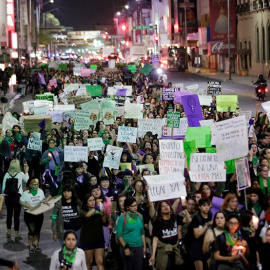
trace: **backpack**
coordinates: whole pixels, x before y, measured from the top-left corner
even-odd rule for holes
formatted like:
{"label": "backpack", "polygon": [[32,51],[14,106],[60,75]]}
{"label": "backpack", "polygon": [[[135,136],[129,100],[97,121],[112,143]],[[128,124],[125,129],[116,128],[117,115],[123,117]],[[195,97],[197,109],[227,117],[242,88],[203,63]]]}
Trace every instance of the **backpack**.
{"label": "backpack", "polygon": [[4,192],[4,194],[11,196],[17,195],[19,194],[19,190],[20,186],[18,188],[18,178],[16,178],[16,177],[18,173],[13,176],[9,174],[11,177],[12,178],[7,178],[6,180],[6,184]]}

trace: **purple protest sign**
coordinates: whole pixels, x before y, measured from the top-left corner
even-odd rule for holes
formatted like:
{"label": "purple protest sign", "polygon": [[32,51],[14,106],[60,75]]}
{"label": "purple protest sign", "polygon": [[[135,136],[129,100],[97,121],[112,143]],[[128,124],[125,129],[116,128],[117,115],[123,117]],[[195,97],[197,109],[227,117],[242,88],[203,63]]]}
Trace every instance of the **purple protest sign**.
{"label": "purple protest sign", "polygon": [[200,125],[199,121],[204,119],[202,114],[199,100],[198,95],[187,95],[181,97],[183,107],[188,120],[188,126],[191,127],[200,127]]}
{"label": "purple protest sign", "polygon": [[38,73],[40,83],[43,85],[46,85],[45,78],[44,79],[44,74],[40,73]]}
{"label": "purple protest sign", "polygon": [[163,88],[162,91],[162,100],[165,101],[173,101],[175,97],[175,92],[180,91],[180,88]]}
{"label": "purple protest sign", "polygon": [[126,96],[127,89],[118,89],[116,93],[114,94],[117,96]]}
{"label": "purple protest sign", "polygon": [[179,91],[175,92],[174,104],[178,103],[182,104],[182,100],[181,97],[184,96],[189,95],[193,95],[193,93],[187,92],[186,92]]}

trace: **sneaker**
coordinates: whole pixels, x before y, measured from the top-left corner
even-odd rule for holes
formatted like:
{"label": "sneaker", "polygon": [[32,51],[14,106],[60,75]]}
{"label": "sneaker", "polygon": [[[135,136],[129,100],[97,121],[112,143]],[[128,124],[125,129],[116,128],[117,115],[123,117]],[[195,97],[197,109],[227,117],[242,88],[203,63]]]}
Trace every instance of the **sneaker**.
{"label": "sneaker", "polygon": [[40,252],[43,250],[37,245],[38,246],[34,245],[33,244],[35,251]]}
{"label": "sneaker", "polygon": [[35,250],[34,246],[30,247],[29,248],[29,254],[35,254]]}
{"label": "sneaker", "polygon": [[19,235],[16,235],[15,238],[16,242],[17,241],[23,240],[23,237]]}

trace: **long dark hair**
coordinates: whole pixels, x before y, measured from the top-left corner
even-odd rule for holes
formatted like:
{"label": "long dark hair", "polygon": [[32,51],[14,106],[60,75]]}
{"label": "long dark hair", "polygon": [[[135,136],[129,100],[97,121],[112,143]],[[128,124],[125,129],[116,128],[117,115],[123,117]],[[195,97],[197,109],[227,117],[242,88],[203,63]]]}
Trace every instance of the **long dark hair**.
{"label": "long dark hair", "polygon": [[126,210],[127,212],[127,207],[131,206],[135,201],[136,203],[136,198],[129,196],[127,197],[126,198],[126,199],[124,203],[125,212]]}
{"label": "long dark hair", "polygon": [[101,186],[95,185],[93,186],[91,186],[90,191],[91,195],[92,195],[92,191],[95,189],[100,189],[101,194],[99,199],[102,199],[102,203],[106,201],[105,195],[104,194],[101,188],[99,187]]}
{"label": "long dark hair", "polygon": [[79,200],[78,201],[78,197],[74,188],[73,185],[69,184],[67,184],[63,187],[62,194],[62,200],[61,198],[62,204],[65,203],[66,203],[66,199],[64,198],[63,194],[65,191],[69,191],[72,192],[72,198],[71,196],[72,204],[73,202],[76,206],[77,205]]}
{"label": "long dark hair", "polygon": [[162,213],[161,214],[161,209],[162,203],[166,203],[170,208],[170,220],[172,224],[175,222],[175,215],[170,203],[169,202],[168,200],[163,200],[165,201],[160,201],[157,206],[157,213],[156,220],[161,221],[163,220]]}
{"label": "long dark hair", "polygon": [[215,213],[212,226],[211,227],[213,230],[216,226],[217,227],[216,221],[215,220],[218,214],[223,214],[225,222],[224,227],[225,229],[226,223],[226,216],[224,212],[223,211],[219,211]]}
{"label": "long dark hair", "polygon": [[95,201],[96,201],[96,200],[92,194],[87,194],[84,198],[82,208],[83,210],[88,211],[89,210],[87,204],[88,199],[91,197],[93,197]]}

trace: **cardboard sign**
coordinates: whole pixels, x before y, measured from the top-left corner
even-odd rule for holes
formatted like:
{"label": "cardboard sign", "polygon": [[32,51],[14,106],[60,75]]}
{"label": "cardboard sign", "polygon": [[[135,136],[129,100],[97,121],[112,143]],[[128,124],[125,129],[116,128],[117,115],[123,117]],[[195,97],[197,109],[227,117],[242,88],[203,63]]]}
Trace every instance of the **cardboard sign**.
{"label": "cardboard sign", "polygon": [[192,153],[190,159],[190,168],[189,175],[192,182],[226,182],[226,169],[224,169],[224,162],[222,162],[218,161],[218,156],[214,153]]}
{"label": "cardboard sign", "polygon": [[235,165],[237,178],[238,190],[242,190],[250,187],[251,186],[251,182],[249,170],[249,164],[247,159],[246,157],[238,160],[235,160]]}
{"label": "cardboard sign", "polygon": [[208,85],[207,94],[211,96],[215,96],[220,95],[221,91],[221,82],[213,81],[208,81]]}
{"label": "cardboard sign", "polygon": [[149,192],[150,201],[152,202],[178,198],[181,196],[186,196],[186,188],[184,184],[185,179],[183,175],[179,172],[175,172],[170,174],[162,175],[155,175],[144,176],[145,181],[146,180],[149,187],[148,194]]}
{"label": "cardboard sign", "polygon": [[187,159],[187,165],[189,168],[190,164],[190,159],[191,153],[196,153],[196,147],[195,140],[191,140],[193,141],[185,141],[184,144],[184,151],[186,155]]}
{"label": "cardboard sign", "polygon": [[109,125],[114,124],[115,120],[114,119],[115,110],[111,108],[106,108],[108,109],[103,109],[101,113],[101,119],[104,123],[105,125]]}
{"label": "cardboard sign", "polygon": [[41,106],[39,107],[34,107],[33,110],[35,115],[46,115],[49,110],[49,106]]}
{"label": "cardboard sign", "polygon": [[33,115],[29,116],[23,116],[22,115],[21,120],[24,124],[24,130],[26,133],[31,132],[39,132],[40,130],[40,126],[38,125],[44,118],[45,120],[46,126],[46,130],[51,130],[52,128],[52,119],[50,115]]}
{"label": "cardboard sign", "polygon": [[89,147],[90,151],[96,151],[101,150],[104,146],[104,144],[102,138],[89,138],[91,139],[87,139],[88,149]]}
{"label": "cardboard sign", "polygon": [[35,95],[36,100],[46,100],[54,102],[54,95],[52,94],[45,95],[41,94],[37,94],[39,95]]}
{"label": "cardboard sign", "polygon": [[216,141],[216,146],[218,158],[220,161],[224,161],[244,157],[248,154],[248,138],[246,121],[245,116],[238,116],[240,117],[232,118],[227,120],[221,121],[216,123],[216,137],[218,138]]}
{"label": "cardboard sign", "polygon": [[89,112],[93,110],[98,110],[100,113],[101,109],[99,102],[96,100],[92,100],[84,103],[80,103],[82,104],[80,105],[82,110],[85,111],[89,111]]}
{"label": "cardboard sign", "polygon": [[64,161],[67,162],[75,162],[84,161],[88,162],[88,147],[74,146],[65,146],[64,149]]}
{"label": "cardboard sign", "polygon": [[122,142],[136,143],[137,133],[137,128],[125,126],[119,126],[118,131],[117,141]]}
{"label": "cardboard sign", "polygon": [[175,97],[175,92],[180,91],[180,88],[163,88],[162,91],[162,100],[165,101],[173,101]]}
{"label": "cardboard sign", "polygon": [[166,126],[169,128],[179,128],[180,124],[180,112],[168,112],[167,115],[167,121]]}
{"label": "cardboard sign", "polygon": [[77,130],[84,130],[84,129],[88,130],[90,125],[90,119],[89,114],[88,112],[80,111],[76,110],[75,113],[75,118],[74,129]]}
{"label": "cardboard sign", "polygon": [[68,96],[67,99],[68,104],[74,104],[76,105],[84,103],[92,100],[92,98],[90,94],[82,94],[84,95],[72,96]]}
{"label": "cardboard sign", "polygon": [[91,73],[90,69],[86,68],[81,68],[80,73],[81,71],[81,76],[84,77],[88,77],[92,74]]}
{"label": "cardboard sign", "polygon": [[119,169],[120,160],[123,150],[123,148],[116,147],[111,145],[107,145],[106,151],[106,155],[104,159],[103,167],[113,168],[115,169]]}
{"label": "cardboard sign", "polygon": [[200,104],[202,106],[211,106],[212,100],[212,96],[200,95],[198,95]]}
{"label": "cardboard sign", "polygon": [[142,138],[143,138],[146,133],[148,132],[152,132],[152,134],[157,134],[158,138],[160,138],[162,137],[162,133],[163,119],[152,119],[140,118],[142,119],[138,119],[138,136]]}

